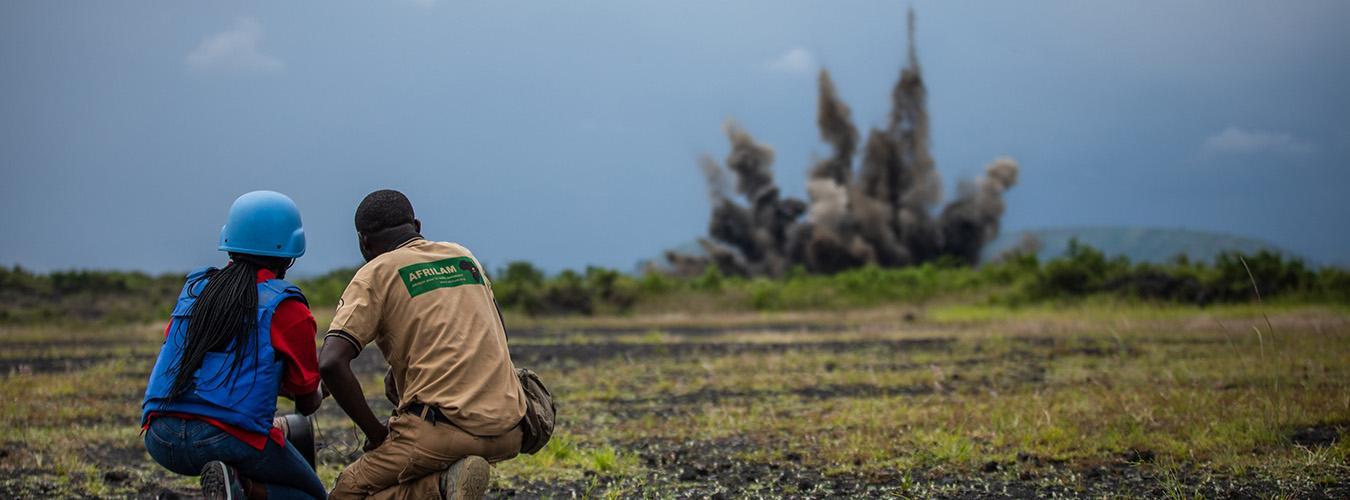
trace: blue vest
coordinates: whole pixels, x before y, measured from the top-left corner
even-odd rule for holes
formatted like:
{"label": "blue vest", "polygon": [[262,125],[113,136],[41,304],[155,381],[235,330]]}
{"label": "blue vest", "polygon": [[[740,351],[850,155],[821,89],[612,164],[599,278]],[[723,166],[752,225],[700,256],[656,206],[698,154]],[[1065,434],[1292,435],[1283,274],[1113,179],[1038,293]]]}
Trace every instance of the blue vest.
{"label": "blue vest", "polygon": [[151,412],[173,412],[204,416],[252,432],[266,434],[271,428],[284,365],[274,350],[271,341],[271,322],[273,314],[280,303],[289,298],[305,300],[298,287],[277,278],[258,284],[258,313],[255,340],[241,351],[242,360],[236,373],[229,373],[237,355],[231,350],[207,353],[200,368],[196,371],[193,389],[174,399],[168,399],[174,377],[169,368],[181,357],[185,343],[192,306],[207,283],[201,278],[209,268],[200,268],[190,273],[174,308],[166,338],[151,374],[143,402],[143,426]]}

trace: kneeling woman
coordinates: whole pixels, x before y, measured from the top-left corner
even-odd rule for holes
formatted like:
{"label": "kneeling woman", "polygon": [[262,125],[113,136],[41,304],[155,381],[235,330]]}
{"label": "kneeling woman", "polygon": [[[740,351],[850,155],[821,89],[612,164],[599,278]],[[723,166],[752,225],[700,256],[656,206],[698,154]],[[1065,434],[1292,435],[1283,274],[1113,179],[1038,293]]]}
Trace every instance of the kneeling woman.
{"label": "kneeling woman", "polygon": [[290,198],[272,191],[253,191],[236,199],[221,234],[219,250],[229,252],[230,260],[224,268],[201,268],[189,274],[166,329],[166,337],[150,377],[143,405],[144,439],[148,453],[162,466],[182,475],[199,475],[206,498],[324,498],[326,493],[314,470],[273,424],[277,395],[293,398],[300,413],[311,414],[321,405],[315,340],[316,323],[299,288],[281,279],[306,246],[298,209]]}

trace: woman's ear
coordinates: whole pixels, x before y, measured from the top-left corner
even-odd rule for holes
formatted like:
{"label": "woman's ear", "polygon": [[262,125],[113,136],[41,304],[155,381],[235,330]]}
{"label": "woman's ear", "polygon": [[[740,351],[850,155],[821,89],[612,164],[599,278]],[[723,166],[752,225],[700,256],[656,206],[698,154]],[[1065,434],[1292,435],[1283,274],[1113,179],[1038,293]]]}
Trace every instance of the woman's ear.
{"label": "woman's ear", "polygon": [[414,218],[413,222],[413,226],[416,233],[421,233],[421,224],[419,219]]}

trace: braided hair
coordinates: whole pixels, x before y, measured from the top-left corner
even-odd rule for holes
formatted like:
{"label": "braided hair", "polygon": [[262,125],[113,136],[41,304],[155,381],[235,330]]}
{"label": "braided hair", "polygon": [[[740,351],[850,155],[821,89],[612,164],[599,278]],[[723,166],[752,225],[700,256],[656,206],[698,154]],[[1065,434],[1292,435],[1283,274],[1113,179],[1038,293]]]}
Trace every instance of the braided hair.
{"label": "braided hair", "polygon": [[184,347],[179,358],[175,360],[168,370],[174,377],[169,393],[170,400],[193,390],[196,371],[200,368],[207,354],[211,352],[230,352],[234,354],[233,361],[227,372],[227,379],[237,373],[248,353],[257,351],[257,309],[258,305],[257,274],[261,268],[272,269],[280,279],[294,260],[234,253],[230,253],[231,262],[222,269],[212,268],[189,284],[189,290],[194,289],[201,280],[207,280],[190,309]]}

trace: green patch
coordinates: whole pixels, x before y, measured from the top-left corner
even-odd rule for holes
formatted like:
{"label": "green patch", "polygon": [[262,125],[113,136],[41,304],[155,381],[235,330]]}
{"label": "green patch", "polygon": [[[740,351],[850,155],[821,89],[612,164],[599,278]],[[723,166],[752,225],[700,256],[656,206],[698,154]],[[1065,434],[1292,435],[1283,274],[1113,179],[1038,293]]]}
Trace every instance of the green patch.
{"label": "green patch", "polygon": [[465,257],[457,257],[432,262],[410,265],[399,269],[399,274],[412,297],[437,289],[454,287],[467,284],[483,284],[482,276],[472,259]]}

